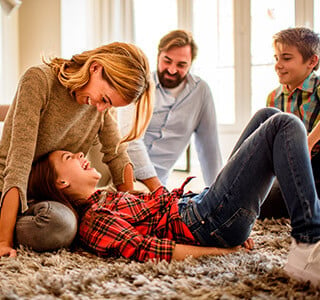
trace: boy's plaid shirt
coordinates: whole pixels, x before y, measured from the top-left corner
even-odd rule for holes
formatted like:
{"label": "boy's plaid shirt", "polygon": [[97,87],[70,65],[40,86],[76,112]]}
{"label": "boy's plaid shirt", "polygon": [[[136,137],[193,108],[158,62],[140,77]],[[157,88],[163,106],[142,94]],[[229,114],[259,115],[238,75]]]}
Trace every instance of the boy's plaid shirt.
{"label": "boy's plaid shirt", "polygon": [[[275,107],[285,112],[289,112],[294,114],[300,118],[304,124],[306,129],[308,133],[313,129],[320,120],[320,78],[315,72],[311,72],[310,74],[298,88],[291,92],[290,93],[286,85],[281,85],[276,89],[269,94],[266,105],[269,107]],[[320,151],[320,140],[314,147],[311,153],[312,157],[319,155]]]}
{"label": "boy's plaid shirt", "polygon": [[170,261],[172,257],[172,253],[175,246],[175,242],[182,244],[191,244],[198,245],[198,243],[182,220],[178,212],[178,202],[183,194],[184,185],[191,179],[187,179],[181,187],[170,192],[164,187],[161,187],[152,193],[135,195],[121,192],[115,193],[111,193],[101,190],[96,191],[89,199],[90,204],[84,212],[80,222],[79,231],[79,235],[82,242],[99,255],[104,255],[121,256],[141,261],[145,261],[149,259],[164,260]]}

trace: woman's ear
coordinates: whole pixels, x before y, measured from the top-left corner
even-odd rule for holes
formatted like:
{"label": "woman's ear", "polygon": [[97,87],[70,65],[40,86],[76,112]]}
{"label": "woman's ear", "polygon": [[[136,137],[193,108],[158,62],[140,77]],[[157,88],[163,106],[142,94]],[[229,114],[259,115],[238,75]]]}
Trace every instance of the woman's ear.
{"label": "woman's ear", "polygon": [[58,189],[63,189],[69,187],[70,185],[67,181],[58,179],[56,182],[56,187],[57,185]]}
{"label": "woman's ear", "polygon": [[89,70],[90,72],[90,74],[92,74],[96,72],[97,72],[103,68],[102,65],[97,62],[93,62],[90,66]]}

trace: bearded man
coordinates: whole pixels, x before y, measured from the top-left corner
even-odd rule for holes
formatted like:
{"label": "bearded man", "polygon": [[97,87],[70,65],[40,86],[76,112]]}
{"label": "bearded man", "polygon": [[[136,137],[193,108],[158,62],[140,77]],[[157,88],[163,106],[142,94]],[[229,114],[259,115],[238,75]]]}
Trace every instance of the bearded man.
{"label": "bearded man", "polygon": [[[165,35],[160,41],[158,48],[157,71],[152,74],[155,84],[155,100],[153,114],[143,138],[129,143],[128,152],[134,167],[135,177],[146,185],[151,192],[161,185],[166,185],[170,172],[181,155],[189,145],[193,136],[202,172],[204,182],[208,187],[214,181],[221,167],[222,162],[218,136],[217,123],[214,103],[211,91],[207,83],[199,77],[189,72],[197,53],[197,47],[191,34],[183,30],[174,30]],[[120,128],[124,136],[131,125],[134,114],[133,107],[118,108],[118,115]]]}

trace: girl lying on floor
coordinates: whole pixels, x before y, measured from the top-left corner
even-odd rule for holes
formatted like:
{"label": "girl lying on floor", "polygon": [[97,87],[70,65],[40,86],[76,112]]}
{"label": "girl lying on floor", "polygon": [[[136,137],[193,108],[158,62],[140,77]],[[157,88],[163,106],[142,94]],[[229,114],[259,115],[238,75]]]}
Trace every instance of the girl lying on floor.
{"label": "girl lying on floor", "polygon": [[242,245],[247,249],[252,249],[253,243],[249,236],[262,204],[276,176],[277,177],[290,214],[292,229],[292,242],[285,270],[295,278],[309,280],[317,286],[320,279],[320,203],[316,192],[309,155],[306,132],[300,120],[296,117],[272,108],[265,108],[255,114],[240,137],[227,163],[212,186],[204,189],[201,194],[183,193],[184,186],[169,192],[164,186],[149,194],[112,193],[104,190],[97,190],[96,185],[100,176],[80,152],[75,154],[67,151],[54,151],[42,157],[33,165],[29,180],[29,196],[39,200],[47,198],[62,202],[75,210],[79,217],[79,237],[85,245],[99,255],[115,255],[142,261],[150,259],[180,260],[190,255],[197,257],[203,255],[220,255],[238,250]]}

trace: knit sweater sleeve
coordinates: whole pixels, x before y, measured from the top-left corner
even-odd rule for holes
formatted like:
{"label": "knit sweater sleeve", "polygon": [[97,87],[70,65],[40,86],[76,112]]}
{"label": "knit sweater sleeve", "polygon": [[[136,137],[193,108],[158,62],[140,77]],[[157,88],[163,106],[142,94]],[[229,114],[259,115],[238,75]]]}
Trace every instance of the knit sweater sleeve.
{"label": "knit sweater sleeve", "polygon": [[101,150],[103,154],[103,162],[107,164],[111,172],[113,182],[116,186],[122,184],[124,181],[124,168],[127,164],[131,163],[130,159],[127,153],[127,143],[121,143],[120,145],[121,135],[118,126],[116,116],[116,112],[114,108],[110,110],[105,112],[103,116],[103,120],[101,129],[99,135],[100,141],[102,145]]}
{"label": "knit sweater sleeve", "polygon": [[43,72],[38,68],[34,67],[27,70],[20,80],[14,100],[11,106],[4,124],[2,137],[0,147],[0,170],[2,173],[0,177],[2,188],[2,201],[5,194],[13,187],[17,187],[19,191],[22,213],[27,209],[27,203],[26,194],[28,178],[34,156],[37,140],[41,109],[44,109],[49,93],[48,80]]}

